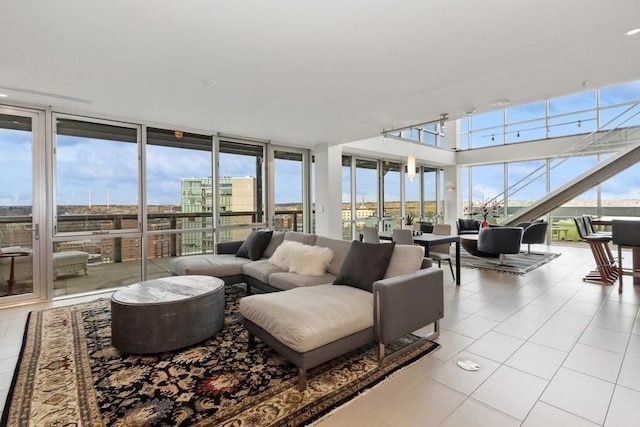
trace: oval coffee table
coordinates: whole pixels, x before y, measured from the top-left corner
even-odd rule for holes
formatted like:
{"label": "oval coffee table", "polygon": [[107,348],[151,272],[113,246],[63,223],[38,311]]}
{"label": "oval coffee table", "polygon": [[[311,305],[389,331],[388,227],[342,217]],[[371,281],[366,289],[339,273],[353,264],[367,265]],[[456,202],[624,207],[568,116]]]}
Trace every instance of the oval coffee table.
{"label": "oval coffee table", "polygon": [[191,276],[174,276],[146,281],[130,285],[114,293],[111,298],[112,344],[122,352],[147,354],[174,350],[200,342],[212,336],[221,330],[224,324],[224,315],[225,301],[223,280],[215,277],[195,275]]}

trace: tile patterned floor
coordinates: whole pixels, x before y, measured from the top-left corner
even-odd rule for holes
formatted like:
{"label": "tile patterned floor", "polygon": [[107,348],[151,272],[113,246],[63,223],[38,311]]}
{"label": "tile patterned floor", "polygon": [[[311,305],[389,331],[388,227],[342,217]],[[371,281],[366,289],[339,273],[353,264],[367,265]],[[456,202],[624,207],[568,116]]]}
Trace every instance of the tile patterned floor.
{"label": "tile patterned floor", "polygon": [[[454,286],[449,270],[445,267],[445,317],[442,322],[441,349],[395,375],[318,422],[317,427],[390,426],[546,426],[628,426],[637,424],[640,414],[640,288],[633,286],[627,276],[623,294],[619,295],[616,287],[585,282],[581,279],[592,267],[591,255],[587,248],[540,246],[533,249],[562,252],[562,256],[523,276],[463,269],[461,287]],[[79,297],[35,306],[0,310],[0,403],[5,401],[21,342],[26,317],[30,310],[80,302]],[[458,359],[472,359],[480,363],[480,370],[471,373],[456,366]],[[631,258],[628,252],[625,256],[625,266]]]}

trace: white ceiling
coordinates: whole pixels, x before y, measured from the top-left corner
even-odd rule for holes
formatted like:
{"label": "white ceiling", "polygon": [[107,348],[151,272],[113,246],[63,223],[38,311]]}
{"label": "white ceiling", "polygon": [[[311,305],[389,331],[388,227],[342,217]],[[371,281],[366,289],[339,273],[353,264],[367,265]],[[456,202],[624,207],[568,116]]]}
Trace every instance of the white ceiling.
{"label": "white ceiling", "polygon": [[[492,110],[491,102],[506,98],[514,105],[580,91],[583,80],[591,88],[640,79],[640,35],[625,37],[624,32],[640,26],[640,1],[636,0],[282,0],[153,0],[1,0],[0,15],[0,92],[10,96],[2,102],[47,106],[178,127],[185,130],[203,130],[267,139],[291,145],[312,146],[317,143],[342,143],[379,135],[380,131],[435,119],[443,112],[456,119],[472,106],[479,112]],[[208,79],[216,82],[208,86],[202,82]]]}

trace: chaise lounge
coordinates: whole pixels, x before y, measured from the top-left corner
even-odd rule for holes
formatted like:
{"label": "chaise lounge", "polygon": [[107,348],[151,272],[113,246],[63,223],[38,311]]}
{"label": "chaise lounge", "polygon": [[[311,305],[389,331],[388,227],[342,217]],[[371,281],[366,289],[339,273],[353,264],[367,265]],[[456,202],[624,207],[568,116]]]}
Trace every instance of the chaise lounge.
{"label": "chaise lounge", "polygon": [[[63,275],[84,273],[88,275],[88,263],[89,253],[82,251],[65,251],[63,252],[57,252],[53,254],[53,268],[54,280]],[[24,281],[32,279],[33,271],[32,261],[33,263],[32,249],[18,246],[0,248],[3,253],[18,252],[27,252],[31,255],[15,258],[14,263],[14,276],[16,281]],[[10,265],[10,259],[0,259],[0,280],[4,281],[8,280]]]}

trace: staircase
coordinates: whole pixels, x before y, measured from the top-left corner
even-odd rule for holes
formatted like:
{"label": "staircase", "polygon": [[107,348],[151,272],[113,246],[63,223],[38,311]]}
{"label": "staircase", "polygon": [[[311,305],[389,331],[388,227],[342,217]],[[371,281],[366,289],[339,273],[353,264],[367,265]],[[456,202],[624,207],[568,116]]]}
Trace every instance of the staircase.
{"label": "staircase", "polygon": [[[599,154],[605,154],[597,165],[530,205],[511,214],[500,225],[512,225],[543,216],[579,195],[640,161],[640,128],[637,124],[640,113],[640,103],[634,103],[601,127],[601,129],[583,137],[578,142],[549,162],[551,170],[560,166],[570,157]],[[504,204],[505,198],[525,191],[528,186],[547,173],[545,164],[510,187],[503,193],[492,199]]]}

